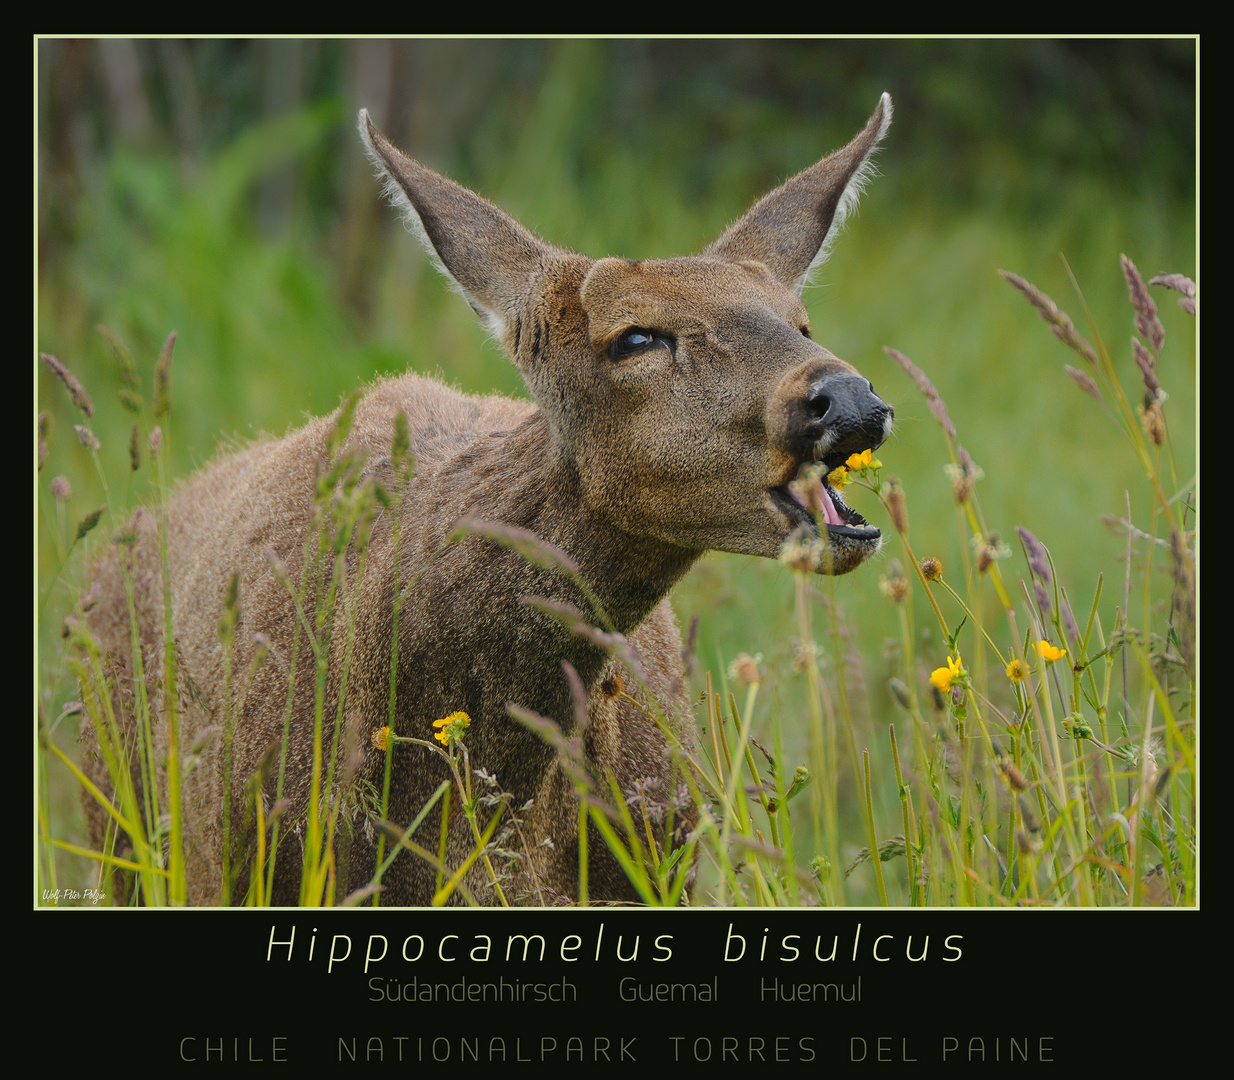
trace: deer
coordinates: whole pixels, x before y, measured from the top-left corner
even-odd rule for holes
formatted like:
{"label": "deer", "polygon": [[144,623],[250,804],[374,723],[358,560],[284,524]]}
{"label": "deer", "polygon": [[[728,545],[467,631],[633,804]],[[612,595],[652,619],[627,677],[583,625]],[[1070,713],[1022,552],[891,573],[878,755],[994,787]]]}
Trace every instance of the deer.
{"label": "deer", "polygon": [[[467,754],[524,812],[526,856],[507,892],[513,902],[572,904],[579,900],[579,786],[558,748],[518,717],[539,716],[578,747],[601,795],[651,799],[660,829],[682,835],[699,820],[679,763],[694,747],[679,626],[667,597],[703,553],[713,550],[775,558],[796,542],[814,573],[846,575],[879,551],[881,531],[846,505],[824,475],[850,455],[880,445],[890,434],[894,412],[857,370],[815,340],[801,296],[872,173],[871,158],[892,121],[891,97],[884,93],[866,125],[849,143],[771,191],[699,254],[662,259],[593,258],[550,245],[479,195],[402,154],[360,110],[358,132],[389,197],[449,284],[462,295],[521,375],[530,400],[466,394],[416,372],[376,381],[355,400],[346,444],[359,452],[364,471],[394,491],[392,439],[403,416],[415,469],[396,502],[378,510],[361,575],[349,549],[347,611],[354,630],[340,734],[334,731],[344,665],[332,663],[325,692],[325,739],[338,737],[351,781],[381,788],[386,757],[374,736],[387,724],[395,602],[399,603],[394,734],[427,742],[440,718],[465,713]],[[289,694],[287,664],[298,614],[287,580],[300,580],[316,485],[327,469],[339,412],[215,460],[177,489],[168,512],[169,582],[164,582],[153,513],[137,519],[137,542],[94,567],[90,624],[110,665],[117,715],[132,728],[135,679],[124,571],[137,583],[135,605],[160,753],[168,753],[168,701],[160,682],[165,594],[172,604],[180,753],[195,755],[181,779],[188,903],[219,904],[225,864],[246,888],[243,854],[223,857],[223,792],[230,791],[233,843],[251,853],[257,828],[241,803],[246,781],[268,771],[255,796],[270,813],[275,793],[267,765],[287,726],[282,842],[273,872],[273,903],[296,904],[302,871],[296,833],[312,798],[313,693],[310,664],[301,664]],[[387,819],[401,828],[410,825],[450,772],[427,746],[398,743],[391,755]],[[439,890],[441,868],[409,849],[400,851],[380,878],[381,905],[426,906]],[[380,837],[357,799],[335,854],[339,882],[358,890],[373,879]],[[234,578],[240,618],[231,670],[252,672],[225,756],[218,733],[226,718],[219,617]],[[615,904],[639,900],[625,869],[590,832],[587,897]],[[446,822],[446,870],[460,866],[477,843],[457,807]],[[83,733],[85,770],[103,792],[112,788],[89,728]],[[527,537],[562,556],[572,573],[525,556],[508,537]],[[476,862],[464,879],[472,899],[492,904],[494,890]],[[440,802],[417,832],[434,852],[441,831]],[[101,848],[108,815],[87,797],[92,839]],[[625,642],[642,670],[636,681],[605,641]],[[593,623],[603,614],[605,630],[581,634],[562,611]],[[824,477],[805,499],[798,479],[821,464]],[[260,643],[281,660],[252,663]]]}

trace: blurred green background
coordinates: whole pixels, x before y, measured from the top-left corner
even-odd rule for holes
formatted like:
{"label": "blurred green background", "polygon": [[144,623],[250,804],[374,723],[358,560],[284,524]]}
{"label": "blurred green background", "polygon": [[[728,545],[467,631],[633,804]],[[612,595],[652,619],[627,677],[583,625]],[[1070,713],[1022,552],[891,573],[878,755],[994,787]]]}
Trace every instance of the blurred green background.
{"label": "blurred green background", "polygon": [[[127,482],[130,416],[118,406],[119,366],[94,327],[104,322],[130,346],[146,384],[164,336],[176,329],[170,437],[178,477],[238,440],[287,430],[368,379],[410,368],[437,372],[468,390],[522,393],[517,375],[383,203],[353,125],[362,105],[398,146],[494,200],[548,240],[598,256],[656,257],[700,250],[765,190],[851,138],[887,89],[896,115],[862,204],[807,297],[816,339],[861,369],[896,410],[896,432],[878,456],[906,488],[915,551],[959,568],[960,553],[942,435],[918,390],[881,349],[896,346],[932,377],[958,426],[960,440],[987,475],[979,487],[990,526],[1008,540],[1025,524],[1050,548],[1077,612],[1088,612],[1098,572],[1120,578],[1124,540],[1099,521],[1130,503],[1139,526],[1149,525],[1145,481],[1118,430],[1062,371],[1076,359],[995,271],[1014,270],[1050,294],[1092,338],[1060,255],[1065,255],[1132,400],[1141,394],[1129,344],[1133,321],[1117,256],[1124,251],[1143,273],[1196,273],[1196,42],[1192,40],[258,40],[48,40],[38,42],[37,346],[69,364],[92,395],[113,504],[150,498],[146,470]],[[676,592],[682,624],[699,614],[698,663],[718,677],[739,651],[764,654],[773,691],[760,700],[799,733],[799,680],[792,673],[792,576],[771,561],[711,554]],[[69,521],[104,501],[63,390],[40,365],[36,407],[52,414],[50,456],[37,488],[39,593],[51,589],[40,641],[48,719],[72,691],[50,643],[79,575],[71,567],[49,587],[56,566],[50,477],[70,478]],[[886,560],[837,583],[834,593],[858,644],[867,696],[858,706],[857,746],[882,742],[896,709],[886,687],[897,621],[877,587]],[[1160,370],[1180,486],[1196,471],[1195,322],[1157,289],[1167,339]],[[927,663],[946,651],[919,602],[920,648]],[[877,525],[888,527],[874,496],[857,491],[850,500]],[[1115,589],[1102,615],[1111,624]]]}

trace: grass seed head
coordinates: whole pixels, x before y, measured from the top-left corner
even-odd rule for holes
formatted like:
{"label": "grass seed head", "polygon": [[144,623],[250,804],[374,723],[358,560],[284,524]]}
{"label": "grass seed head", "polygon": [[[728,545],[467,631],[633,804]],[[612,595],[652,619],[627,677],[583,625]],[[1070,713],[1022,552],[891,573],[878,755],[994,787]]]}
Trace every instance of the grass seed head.
{"label": "grass seed head", "polygon": [[131,471],[135,472],[139,470],[141,463],[141,443],[139,425],[135,422],[132,426],[128,449]]}
{"label": "grass seed head", "polygon": [[288,570],[282,559],[274,548],[271,546],[266,548],[266,556],[279,583],[293,595],[295,595],[295,589]]}
{"label": "grass seed head", "polygon": [[50,427],[50,416],[46,411],[38,413],[37,424],[37,467],[40,472],[44,466],[49,452],[48,442]]}
{"label": "grass seed head", "polygon": [[1011,758],[1004,756],[998,760],[998,769],[1008,787],[1017,792],[1021,792],[1027,789],[1029,785],[1027,780]]}
{"label": "grass seed head", "polygon": [[906,602],[909,594],[909,583],[902,566],[898,560],[892,559],[888,567],[888,572],[880,577],[879,589],[882,595],[896,604],[902,604]]}
{"label": "grass seed head", "polygon": [[69,368],[52,355],[47,353],[41,353],[40,358],[61,381],[65,386],[74,405],[88,418],[93,416],[94,408],[92,402],[79,381]]}
{"label": "grass seed head", "polygon": [[1070,317],[1056,305],[1050,297],[1023,278],[1007,271],[1000,270],[999,274],[1026,297],[1050,326],[1055,335],[1065,344],[1081,355],[1091,365],[1096,367],[1098,363],[1097,355],[1092,345],[1078,333]]}
{"label": "grass seed head", "polygon": [[1082,390],[1097,400],[1101,400],[1100,392],[1094,380],[1086,373],[1069,365],[1064,365],[1066,372]]}
{"label": "grass seed head", "polygon": [[949,439],[954,443],[956,436],[956,430],[946,407],[937,390],[924,372],[902,353],[890,347],[884,347],[885,353],[898,363],[913,380],[926,398],[932,413],[943,428]]}
{"label": "grass seed head", "polygon": [[1053,583],[1048,554],[1043,544],[1026,528],[1017,525],[1016,531],[1024,547],[1030,569],[1047,585]]}
{"label": "grass seed head", "polygon": [[177,334],[173,330],[166,338],[155,367],[152,411],[155,419],[162,419],[168,411],[170,404],[169,398],[170,390],[170,368],[173,349]]}
{"label": "grass seed head", "polygon": [[235,632],[240,618],[239,601],[239,573],[233,573],[230,578],[218,627],[218,635],[223,644],[230,645],[234,640]]}
{"label": "grass seed head", "polygon": [[743,652],[734,659],[728,670],[730,677],[747,685],[751,685],[761,681],[760,666],[762,659],[761,653],[754,656]]}
{"label": "grass seed head", "polygon": [[1141,405],[1137,410],[1145,436],[1156,446],[1163,446],[1165,439],[1165,424],[1163,412],[1159,403],[1155,402],[1149,405]]}
{"label": "grass seed head", "polygon": [[907,710],[911,710],[912,706],[912,701],[908,685],[902,680],[896,677],[892,677],[888,679],[888,687],[893,696],[900,706]]}
{"label": "grass seed head", "polygon": [[129,350],[115,333],[104,324],[98,324],[96,330],[109,345],[118,363],[122,380],[128,387],[135,388],[141,384],[137,372],[136,365]]}
{"label": "grass seed head", "polygon": [[105,505],[99,507],[85,515],[79,522],[77,526],[75,538],[78,540],[83,538],[96,527],[106,507]]}
{"label": "grass seed head", "polygon": [[991,530],[986,536],[975,535],[970,539],[974,550],[975,562],[979,573],[985,573],[995,561],[1009,557],[1011,553],[1010,547],[1003,542],[996,531]]}
{"label": "grass seed head", "polygon": [[1150,279],[1148,284],[1167,287],[1179,292],[1188,298],[1194,298],[1196,294],[1196,285],[1191,279],[1179,273],[1157,275]]}
{"label": "grass seed head", "polygon": [[984,477],[984,471],[972,459],[963,446],[958,446],[957,450],[958,464],[945,464],[944,469],[952,483],[953,499],[962,506],[968,499],[972,492],[976,482]]}
{"label": "grass seed head", "polygon": [[130,413],[135,415],[140,414],[144,404],[144,400],[141,395],[127,388],[123,387],[117,391],[117,396],[123,408]]}
{"label": "grass seed head", "polygon": [[1173,528],[1170,535],[1171,569],[1175,595],[1174,605],[1177,611],[1175,622],[1181,649],[1188,672],[1194,672],[1195,661],[1196,587],[1194,565],[1190,551],[1178,529]]}
{"label": "grass seed head", "polygon": [[1052,610],[1052,604],[1049,593],[1043,585],[1034,579],[1033,584],[1033,591],[1035,600],[1038,607],[1044,616],[1048,619]]}
{"label": "grass seed head", "polygon": [[1131,301],[1136,312],[1135,324],[1137,332],[1145,340],[1151,343],[1155,351],[1159,353],[1164,343],[1164,329],[1158,317],[1156,306],[1134,264],[1126,255],[1122,253],[1120,260],[1124,274],[1128,284]]}
{"label": "grass seed head", "polygon": [[816,641],[811,640],[807,641],[796,639],[792,642],[792,667],[794,671],[803,672],[812,667],[817,667],[822,650]]}
{"label": "grass seed head", "polygon": [[1151,355],[1138,339],[1132,337],[1132,346],[1134,358],[1141,372],[1145,388],[1145,403],[1157,402],[1161,397],[1161,387],[1155,371],[1155,364]]}
{"label": "grass seed head", "polygon": [[826,544],[803,527],[794,530],[784,541],[778,556],[778,560],[793,569],[805,572],[814,572],[826,555]]}
{"label": "grass seed head", "polygon": [[[128,523],[122,527],[121,531],[112,538],[114,543],[131,553],[132,548],[140,541],[140,526],[143,515],[142,509],[139,507]],[[126,564],[131,566],[131,561],[126,554]]]}
{"label": "grass seed head", "polygon": [[883,493],[885,503],[893,526],[900,535],[906,534],[908,530],[908,523],[905,497],[903,487],[897,479],[889,479],[884,486]]}
{"label": "grass seed head", "polygon": [[1060,604],[1061,614],[1068,638],[1073,643],[1079,642],[1080,636],[1079,629],[1074,615],[1065,594],[1060,597]]}

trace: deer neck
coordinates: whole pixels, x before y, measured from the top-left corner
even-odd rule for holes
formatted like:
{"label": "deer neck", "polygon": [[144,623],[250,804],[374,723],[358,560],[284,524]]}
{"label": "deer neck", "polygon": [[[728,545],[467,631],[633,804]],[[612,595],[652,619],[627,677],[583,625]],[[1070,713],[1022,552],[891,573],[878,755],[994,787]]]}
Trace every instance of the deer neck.
{"label": "deer neck", "polygon": [[[547,420],[538,410],[514,430],[484,437],[465,455],[460,455],[454,476],[458,481],[456,505],[460,514],[525,529],[544,541],[565,551],[578,565],[580,576],[617,630],[625,634],[638,627],[702,553],[648,536],[638,535],[618,525],[601,508],[590,505],[584,495],[577,467],[551,434]],[[590,622],[599,626],[601,619],[566,575],[542,572],[536,576],[544,597],[573,602]],[[521,556],[489,547],[489,554],[508,570]],[[526,573],[511,573],[508,584],[516,591],[527,583]],[[481,587],[491,589],[496,572]]]}
{"label": "deer neck", "polygon": [[[511,432],[479,434],[432,475],[422,471],[408,492],[406,504],[424,521],[418,552],[405,552],[404,560],[428,567],[409,593],[400,620],[400,702],[407,702],[400,732],[429,738],[433,719],[462,710],[473,719],[467,738],[474,763],[496,774],[502,786],[522,801],[534,795],[553,756],[547,745],[508,716],[511,702],[553,720],[568,732],[575,724],[575,708],[562,664],[568,661],[590,692],[598,682],[608,658],[602,648],[524,600],[530,596],[575,606],[586,623],[602,625],[585,592],[568,576],[536,565],[504,545],[476,535],[442,546],[457,522],[465,516],[527,530],[565,551],[578,565],[579,573],[617,631],[628,634],[644,620],[698,555],[617,529],[582,498],[577,472],[552,440],[544,416],[535,413]],[[408,790],[409,802],[426,793]]]}

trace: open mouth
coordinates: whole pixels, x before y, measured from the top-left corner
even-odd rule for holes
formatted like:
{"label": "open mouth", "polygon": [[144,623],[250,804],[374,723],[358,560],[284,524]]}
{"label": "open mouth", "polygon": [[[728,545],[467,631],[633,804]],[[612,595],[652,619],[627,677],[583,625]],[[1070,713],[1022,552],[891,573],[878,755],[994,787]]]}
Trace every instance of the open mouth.
{"label": "open mouth", "polygon": [[882,533],[860,514],[846,505],[839,493],[826,478],[841,461],[833,462],[821,460],[803,462],[795,481],[771,490],[773,500],[779,509],[796,525],[806,525],[819,532],[824,525],[828,538],[853,540],[858,542],[877,543]]}

